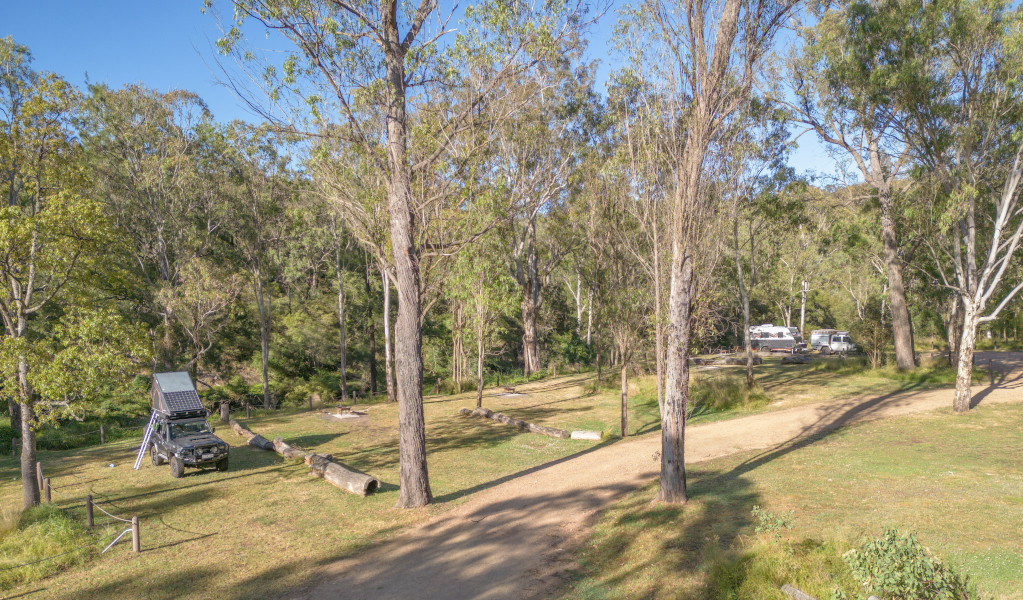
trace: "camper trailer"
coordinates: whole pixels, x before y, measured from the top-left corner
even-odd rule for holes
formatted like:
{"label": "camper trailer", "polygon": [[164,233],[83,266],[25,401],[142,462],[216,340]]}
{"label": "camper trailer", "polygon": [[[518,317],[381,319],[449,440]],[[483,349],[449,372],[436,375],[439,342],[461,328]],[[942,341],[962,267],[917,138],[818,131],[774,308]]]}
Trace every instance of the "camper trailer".
{"label": "camper trailer", "polygon": [[771,325],[770,323],[757,326],[750,327],[749,333],[751,344],[753,350],[762,350],[794,353],[805,350],[805,346],[798,328]]}

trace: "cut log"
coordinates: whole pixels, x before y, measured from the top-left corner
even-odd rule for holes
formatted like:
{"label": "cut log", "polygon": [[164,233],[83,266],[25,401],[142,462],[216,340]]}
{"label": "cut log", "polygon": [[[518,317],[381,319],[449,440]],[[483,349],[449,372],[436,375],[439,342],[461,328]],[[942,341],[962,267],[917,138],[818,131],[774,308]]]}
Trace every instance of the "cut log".
{"label": "cut log", "polygon": [[501,413],[495,413],[489,409],[483,407],[470,410],[464,407],[457,412],[461,415],[487,418],[531,432],[561,439],[567,439],[571,437],[570,432],[561,429],[529,423],[521,420],[510,417]]}
{"label": "cut log", "polygon": [[[714,362],[721,364],[732,366],[745,366],[747,362],[746,356],[733,356],[731,357],[725,357]],[[753,356],[753,365],[761,365],[763,361],[761,357],[757,356]]]}
{"label": "cut log", "polygon": [[305,459],[310,468],[310,473],[324,479],[340,489],[362,496],[375,492],[379,487],[379,481],[371,476],[354,470],[333,460],[329,455],[309,454]]}
{"label": "cut log", "polygon": [[295,446],[292,446],[284,441],[282,437],[278,436],[273,440],[273,446],[276,452],[289,459],[305,459],[307,452]]}
{"label": "cut log", "polygon": [[783,357],[780,364],[810,364],[813,360],[811,356],[805,355],[797,354]]}
{"label": "cut log", "polygon": [[570,439],[591,440],[600,440],[602,437],[602,433],[598,431],[582,430],[571,431]]}
{"label": "cut log", "polygon": [[265,450],[274,451],[275,449],[274,444],[262,436],[255,433],[247,429],[232,418],[230,424],[233,430],[239,435],[247,438],[247,444],[254,447]]}

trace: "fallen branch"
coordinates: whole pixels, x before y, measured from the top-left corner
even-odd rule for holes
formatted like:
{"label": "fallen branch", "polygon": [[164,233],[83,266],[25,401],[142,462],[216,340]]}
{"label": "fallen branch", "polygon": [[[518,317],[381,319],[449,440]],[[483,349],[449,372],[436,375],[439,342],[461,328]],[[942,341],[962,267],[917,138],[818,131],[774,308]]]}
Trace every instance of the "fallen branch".
{"label": "fallen branch", "polygon": [[231,427],[239,436],[246,437],[248,445],[250,445],[265,450],[274,450],[274,446],[272,442],[261,436],[247,429],[232,418],[229,422]]}

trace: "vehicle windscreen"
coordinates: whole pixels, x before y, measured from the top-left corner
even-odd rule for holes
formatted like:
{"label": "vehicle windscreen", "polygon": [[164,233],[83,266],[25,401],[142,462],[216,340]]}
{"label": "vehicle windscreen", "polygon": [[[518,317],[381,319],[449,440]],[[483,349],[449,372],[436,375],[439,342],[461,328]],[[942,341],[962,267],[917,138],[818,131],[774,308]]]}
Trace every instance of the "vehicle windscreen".
{"label": "vehicle windscreen", "polygon": [[208,423],[204,421],[197,421],[199,422],[175,423],[171,424],[170,429],[170,435],[172,439],[187,436],[204,433],[211,433]]}

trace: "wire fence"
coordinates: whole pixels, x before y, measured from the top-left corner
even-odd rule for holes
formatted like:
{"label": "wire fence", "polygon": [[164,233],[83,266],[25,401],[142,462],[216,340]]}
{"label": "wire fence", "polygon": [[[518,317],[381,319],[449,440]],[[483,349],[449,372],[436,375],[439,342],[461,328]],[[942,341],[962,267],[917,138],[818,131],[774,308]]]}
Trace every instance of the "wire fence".
{"label": "wire fence", "polygon": [[[27,567],[68,556],[115,538],[104,547],[100,554],[104,554],[126,535],[132,533],[133,548],[134,552],[141,552],[141,547],[139,525],[139,517],[125,518],[112,513],[101,506],[99,502],[95,501],[90,494],[83,500],[86,511],[87,524],[90,528],[95,526],[92,509],[97,509],[106,516],[118,522],[126,523],[130,526],[123,530],[117,531],[91,541],[69,550],[50,556],[19,564],[0,567],[0,573]],[[52,495],[54,490],[64,490],[77,484],[61,486],[53,486],[48,477],[44,479],[43,492],[48,503],[52,503]],[[66,507],[54,507],[62,511],[71,512],[82,507],[78,505]],[[36,474],[43,473],[40,466]],[[67,500],[75,500],[69,494]]]}

